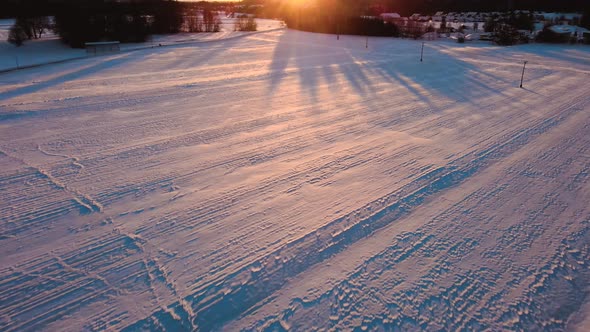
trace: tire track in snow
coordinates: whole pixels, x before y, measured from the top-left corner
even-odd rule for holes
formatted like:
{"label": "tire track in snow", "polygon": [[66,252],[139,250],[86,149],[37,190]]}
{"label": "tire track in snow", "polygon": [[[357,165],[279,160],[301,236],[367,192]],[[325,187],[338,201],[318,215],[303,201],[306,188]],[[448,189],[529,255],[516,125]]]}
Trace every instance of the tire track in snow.
{"label": "tire track in snow", "polygon": [[[314,265],[343,250],[353,243],[408,214],[430,197],[459,184],[483,168],[487,167],[496,160],[509,155],[535,138],[564,121],[570,116],[581,111],[588,101],[581,96],[571,100],[551,116],[482,151],[473,152],[452,161],[445,166],[433,170],[397,192],[372,204],[380,206],[375,214],[360,218],[362,212],[356,211],[323,227],[248,265],[186,298],[192,304],[196,317],[191,318],[199,329],[208,330],[218,328],[224,323],[234,318],[282,287],[288,280]],[[130,331],[140,328],[151,321],[149,317],[130,326],[126,330]],[[179,304],[174,304],[169,307],[173,309]],[[153,315],[164,315],[160,312]]]}
{"label": "tire track in snow", "polygon": [[[279,250],[306,258],[311,250],[325,245],[293,242],[296,246],[289,251],[285,244],[350,211],[350,225],[372,216],[376,211],[392,204],[399,196],[387,201],[376,201],[414,179],[402,195],[409,195],[454,170],[459,162],[467,164],[482,151],[519,134],[515,128],[527,128],[559,107],[563,97],[523,104],[513,99],[527,97],[524,91],[507,89],[492,76],[474,75],[496,90],[492,91],[461,77],[471,68],[463,62],[440,73],[456,89],[470,88],[467,94],[454,97],[438,87],[448,84],[442,79],[432,81],[433,73],[424,76],[408,73],[399,81],[384,69],[381,62],[369,62],[361,67],[325,68],[297,64],[306,70],[289,72],[282,76],[274,100],[265,101],[268,77],[190,86],[180,95],[134,103],[133,98],[173,91],[170,87],[121,95],[116,98],[130,99],[128,106],[110,112],[112,94],[67,100],[68,112],[47,113],[47,117],[0,123],[7,131],[1,147],[46,170],[55,179],[98,200],[105,209],[103,226],[100,214],[66,216],[76,228],[61,239],[55,235],[66,219],[47,217],[48,225],[31,224],[30,232],[20,232],[4,243],[17,244],[23,239],[37,244],[45,237],[54,239],[60,255],[81,254],[70,265],[86,265],[124,292],[72,306],[72,311],[54,311],[51,318],[24,327],[99,330],[121,328],[157,310],[162,310],[144,321],[148,326],[190,330],[197,314],[215,309],[216,302],[243,283],[245,287],[258,286],[247,277],[262,274],[290,283],[289,275],[261,264],[277,258],[268,256]],[[76,202],[55,200],[70,195],[30,169],[2,170],[2,195],[11,203],[2,205],[10,225],[24,222],[32,215],[46,215]],[[287,121],[276,118],[258,126],[253,123],[229,133],[212,130],[207,143],[222,153],[218,156],[203,154],[202,143],[187,128],[203,128],[201,121],[210,123],[230,115],[230,123],[262,116],[254,108],[287,115]],[[429,231],[410,235],[395,255],[397,264],[407,264],[414,257],[448,244],[429,237]],[[344,204],[341,197],[323,201],[330,214],[292,198],[311,192],[337,194],[339,190],[321,191],[321,186],[343,188],[342,198],[359,200]],[[45,283],[60,275],[57,268],[50,279],[24,280],[18,292],[38,295],[44,293],[59,303],[61,288]],[[552,82],[552,90],[536,81],[535,90],[555,96],[558,90],[578,91],[579,80],[544,72]],[[45,109],[61,105],[64,100],[59,87],[21,98],[46,100],[20,107]],[[441,144],[403,144],[387,147],[388,131],[403,131],[406,137],[441,139]],[[343,229],[333,226],[337,243],[333,245],[331,234],[320,234],[317,242],[325,241],[328,258],[331,244],[337,250],[348,248]],[[535,225],[521,224],[507,231],[506,241],[519,232],[530,230],[530,237],[513,238],[524,246],[535,240],[539,230]],[[51,261],[26,248],[27,257],[9,252],[9,259],[29,263],[24,269],[37,270],[31,264]],[[86,168],[79,170],[69,161],[50,158],[28,148],[41,144],[46,152],[77,157]],[[459,274],[468,280],[448,296],[472,293],[480,278],[478,273]],[[304,273],[316,270],[287,255],[278,258],[277,267],[284,258],[292,269],[301,268]],[[257,208],[273,195],[295,205]],[[338,186],[337,180],[355,181],[360,179],[384,182],[380,184]],[[9,317],[9,328],[28,319],[24,311]],[[261,175],[258,181],[243,182],[234,174],[251,175],[253,170]],[[432,173],[430,179],[415,178],[440,163],[439,174]],[[88,87],[72,94],[92,93],[97,81],[83,80]],[[379,305],[387,302],[376,291],[364,290]],[[200,87],[210,100],[223,99],[221,104],[194,95]],[[38,180],[27,189],[25,170]],[[473,241],[466,241],[453,251],[469,250]],[[113,243],[114,248],[97,246],[120,237],[124,240]],[[433,278],[449,267],[442,265],[432,269]],[[221,183],[227,177],[238,182],[215,187],[218,178]],[[480,170],[494,162],[497,156],[491,153]],[[272,294],[247,309],[251,311],[272,298]],[[223,109],[233,102],[244,103],[230,112]],[[201,173],[191,173],[212,163],[218,165]],[[192,295],[205,296],[208,307],[200,307],[200,299]],[[145,241],[144,251],[136,251],[137,241]],[[84,284],[71,280],[66,287],[76,288]],[[38,125],[41,131],[33,133],[25,125]],[[430,188],[435,196],[449,189]],[[90,100],[98,105],[75,108],[75,103],[91,105]],[[462,117],[477,116],[461,126]],[[355,306],[353,296],[341,302]],[[191,65],[190,61],[180,60],[177,67]],[[530,109],[542,105],[544,109],[536,114]],[[226,276],[244,267],[244,274]],[[415,243],[421,246],[412,252],[408,245]],[[355,244],[372,237],[360,235]],[[374,205],[356,210],[371,200]],[[499,72],[502,79],[511,77],[508,73]],[[221,111],[216,118],[205,113]],[[308,226],[296,230],[294,223]],[[194,108],[203,103],[202,113]],[[353,284],[348,292],[358,292]],[[36,186],[43,181],[49,188]],[[318,217],[307,212],[313,208]],[[300,305],[309,305],[303,297]],[[141,239],[131,239],[141,232]],[[369,171],[378,179],[365,175]],[[351,70],[353,77],[344,77]]]}
{"label": "tire track in snow", "polygon": [[[425,217],[429,221],[411,233],[391,227],[360,246],[351,247],[352,254],[344,253],[290,281],[288,285],[241,315],[240,320],[229,325],[228,330],[243,328],[247,330],[315,329],[314,316],[322,327],[339,330],[357,328],[373,330],[426,330],[439,329],[450,330],[502,328],[513,330],[535,330],[545,326],[555,329],[563,329],[567,318],[580,304],[584,296],[578,292],[585,289],[588,272],[585,266],[590,258],[589,248],[584,244],[590,235],[590,212],[584,204],[585,193],[577,175],[586,173],[589,158],[575,158],[580,162],[572,168],[571,159],[558,158],[563,154],[577,156],[587,154],[587,138],[570,145],[571,138],[587,137],[588,126],[575,121],[586,119],[577,112],[577,117],[568,119],[569,139],[562,140],[559,126],[550,131],[540,148],[519,149],[517,158],[507,161],[501,161],[484,175],[470,181],[472,186],[453,191],[462,197],[466,191],[471,193],[456,203],[433,202],[428,204],[435,212],[437,204],[442,211],[433,217],[428,211],[411,218],[418,222]],[[527,178],[513,172],[512,167],[526,170],[521,163],[531,162],[547,171],[551,187],[547,188],[537,180]],[[322,293],[308,291],[311,283],[304,280],[335,278],[340,282]],[[412,261],[400,266],[399,256],[409,244],[418,249],[412,251]],[[366,256],[355,272],[343,277],[340,271],[350,270],[350,261]],[[389,247],[377,254],[367,254],[373,250],[371,243],[387,243]],[[573,219],[565,223],[558,222],[560,216],[572,214]],[[368,309],[376,301],[380,307],[375,315]],[[525,192],[531,199],[519,200],[512,199]],[[425,234],[432,234],[429,242],[417,241]],[[544,205],[541,210],[535,209],[535,201],[540,199]],[[569,197],[577,194],[582,195],[579,203]],[[528,202],[529,213],[520,211]],[[551,156],[544,150],[546,145],[550,146]],[[351,305],[366,309],[357,312]],[[503,212],[490,212],[492,206]],[[509,239],[497,238],[496,232]],[[553,138],[561,139],[555,146]],[[511,220],[512,214],[522,216]],[[534,262],[528,256],[537,255]],[[555,250],[555,255],[544,257]],[[571,193],[560,188],[570,188]],[[320,288],[330,287],[320,283]],[[558,306],[564,310],[553,310]],[[329,323],[325,317],[330,314]]]}

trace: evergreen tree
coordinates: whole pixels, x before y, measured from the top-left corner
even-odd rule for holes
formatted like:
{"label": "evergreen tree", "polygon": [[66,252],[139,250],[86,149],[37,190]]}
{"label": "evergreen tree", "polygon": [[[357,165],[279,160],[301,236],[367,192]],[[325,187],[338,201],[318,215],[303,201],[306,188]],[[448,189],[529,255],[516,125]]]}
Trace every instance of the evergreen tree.
{"label": "evergreen tree", "polygon": [[161,0],[153,3],[152,6],[151,13],[154,15],[153,32],[158,33],[177,33],[181,31],[184,21],[182,4],[178,2],[174,1]]}
{"label": "evergreen tree", "polygon": [[502,45],[506,46],[516,44],[519,39],[519,35],[517,30],[512,25],[508,24],[499,24],[494,31],[495,35],[494,40],[498,45]]}
{"label": "evergreen tree", "polygon": [[257,29],[257,24],[253,16],[243,15],[236,19],[234,29],[236,31],[256,31]]}
{"label": "evergreen tree", "polygon": [[440,30],[442,33],[446,33],[447,29],[447,27],[446,16],[442,16],[442,22],[441,20]]}
{"label": "evergreen tree", "polygon": [[582,16],[580,20],[580,26],[590,29],[590,4],[588,5],[587,5]]}
{"label": "evergreen tree", "polygon": [[10,29],[7,41],[14,45],[18,47],[23,45],[24,41],[28,38],[25,32],[20,25],[14,24]]}

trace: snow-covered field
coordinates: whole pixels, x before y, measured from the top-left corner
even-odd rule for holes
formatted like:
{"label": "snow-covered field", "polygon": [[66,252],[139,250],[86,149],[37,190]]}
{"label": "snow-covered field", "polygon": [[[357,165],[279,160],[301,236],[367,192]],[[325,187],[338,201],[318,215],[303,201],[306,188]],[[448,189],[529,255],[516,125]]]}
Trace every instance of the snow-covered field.
{"label": "snow-covered field", "polygon": [[[364,38],[344,36],[339,42],[332,36],[284,30],[203,44],[189,44],[90,58],[0,74],[0,331],[160,330],[398,330],[587,330],[590,304],[587,298],[590,276],[590,48],[581,46],[526,45],[506,48],[477,44],[462,45],[445,41],[427,42],[421,64],[419,41],[371,37],[367,51]],[[518,88],[523,60],[528,60],[524,89]]]}
{"label": "snow-covered field", "polygon": [[[6,42],[10,28],[15,22],[10,19],[0,20],[0,72],[19,68],[63,61],[90,56],[84,49],[73,49],[60,41],[58,36],[51,31],[47,31],[40,40],[26,41],[20,48]],[[236,38],[258,33],[234,31],[234,25],[235,19],[227,18],[222,18],[221,31],[216,33],[184,33],[164,35],[153,35],[146,43],[123,43],[120,47],[122,51],[130,51],[140,49],[174,45],[185,43],[214,42],[219,40]],[[281,21],[264,19],[257,19],[257,30],[261,32],[281,29],[284,25]]]}

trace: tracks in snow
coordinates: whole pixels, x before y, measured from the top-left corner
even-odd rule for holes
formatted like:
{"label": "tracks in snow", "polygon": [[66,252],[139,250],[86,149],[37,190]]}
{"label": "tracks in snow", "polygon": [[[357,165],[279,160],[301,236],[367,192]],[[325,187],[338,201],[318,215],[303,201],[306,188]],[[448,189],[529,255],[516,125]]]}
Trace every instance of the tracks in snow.
{"label": "tracks in snow", "polygon": [[[554,128],[574,114],[584,109],[590,102],[583,95],[577,97],[562,105],[553,115],[523,130],[511,133],[508,140],[501,142],[489,142],[487,148],[469,153],[451,161],[446,166],[431,170],[409,184],[385,197],[328,224],[307,235],[280,248],[228,275],[221,280],[217,280],[201,289],[196,289],[195,293],[184,299],[192,304],[195,315],[179,321],[173,319],[172,314],[161,311],[127,328],[131,331],[155,324],[162,325],[166,330],[195,325],[201,330],[207,331],[221,327],[224,323],[235,318],[283,287],[288,281],[314,265],[322,262],[345,249],[349,246],[412,212],[429,198],[461,183],[480,170],[488,166],[496,160],[503,159],[539,136]],[[410,256],[426,242],[433,240],[432,236],[426,236],[414,243],[411,249],[402,251],[398,258],[388,260],[389,264],[394,265]],[[460,286],[455,295],[459,297],[466,296],[464,287]],[[175,310],[180,305],[172,304],[167,310]]]}
{"label": "tracks in snow", "polygon": [[[327,327],[423,327],[419,314],[438,316],[442,306],[452,306],[454,321],[439,322],[453,330],[475,326],[468,318],[500,301],[521,295],[539,298],[545,280],[558,280],[573,264],[545,265],[555,257],[586,257],[579,238],[566,232],[584,228],[574,222],[552,238],[539,220],[554,226],[545,216],[565,221],[560,195],[539,196],[520,179],[539,178],[538,193],[552,187],[541,179],[579,165],[583,157],[564,152],[586,141],[571,135],[565,144],[557,133],[571,129],[574,118],[583,123],[588,91],[578,76],[531,68],[531,91],[509,88],[511,73],[433,51],[428,73],[412,62],[415,42],[376,40],[384,52],[346,51],[326,40],[302,44],[276,34],[275,42],[245,39],[237,43],[249,47],[247,51],[212,49],[216,56],[187,47],[165,50],[160,55],[137,60],[105,72],[84,74],[77,79],[23,94],[5,102],[1,112],[41,116],[19,116],[1,120],[0,184],[4,267],[0,272],[0,293],[13,302],[0,307],[0,328],[7,330],[48,329],[86,330],[160,328],[183,330],[227,328],[270,329]],[[536,257],[544,271],[531,286],[509,287],[516,295],[509,297],[494,291],[496,278],[508,278],[497,270],[521,273],[507,257],[515,250],[526,251],[540,241],[569,236],[575,244],[563,250],[580,252],[576,255]],[[477,220],[482,214],[497,218],[499,205],[485,205],[518,193],[518,189],[532,193],[528,201],[540,210],[521,220],[508,220],[497,232],[482,221],[477,230],[461,225],[461,211]],[[460,193],[459,188],[487,179],[482,174],[526,150],[538,148],[550,136],[562,143],[541,155],[544,163],[512,163],[512,184]],[[501,239],[480,253],[496,270],[469,268],[470,256],[486,241],[480,230]],[[587,173],[582,166],[567,188],[555,187],[557,192],[575,191],[582,195]],[[339,271],[331,270],[338,257],[356,256]],[[532,302],[514,301],[514,313],[530,311]],[[506,325],[497,309],[489,314],[494,327]],[[309,319],[309,313],[320,308],[325,320]],[[324,284],[325,270],[342,276]],[[452,204],[447,213],[423,208]],[[136,70],[148,64],[154,73],[137,75]],[[375,315],[359,316],[358,305]],[[223,77],[233,67],[237,75]],[[436,284],[449,290],[436,293]],[[420,215],[421,222],[406,222]]]}

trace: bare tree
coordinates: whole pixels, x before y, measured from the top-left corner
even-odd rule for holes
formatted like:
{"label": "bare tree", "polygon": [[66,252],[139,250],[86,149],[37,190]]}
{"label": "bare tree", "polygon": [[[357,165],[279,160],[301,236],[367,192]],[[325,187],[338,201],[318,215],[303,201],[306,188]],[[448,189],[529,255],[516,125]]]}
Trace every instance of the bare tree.
{"label": "bare tree", "polygon": [[193,15],[195,16],[189,16],[187,19],[187,24],[188,32],[202,32],[203,30],[203,20],[197,15]]}
{"label": "bare tree", "polygon": [[19,27],[20,30],[26,35],[26,39],[40,39],[45,31],[50,28],[50,24],[48,18],[44,16],[37,16],[35,17],[18,17],[14,25]]}
{"label": "bare tree", "polygon": [[220,30],[221,25],[221,21],[215,12],[211,11],[211,10],[207,8],[203,10],[203,19],[204,31],[207,32],[219,32]]}
{"label": "bare tree", "polygon": [[33,37],[36,39],[40,39],[45,31],[50,28],[50,23],[48,17],[44,16],[40,16],[38,17],[34,17],[29,19],[32,32],[33,32]]}
{"label": "bare tree", "polygon": [[241,16],[237,18],[234,24],[234,30],[237,31],[256,31],[257,29],[257,24],[253,16],[243,15],[241,15]]}

